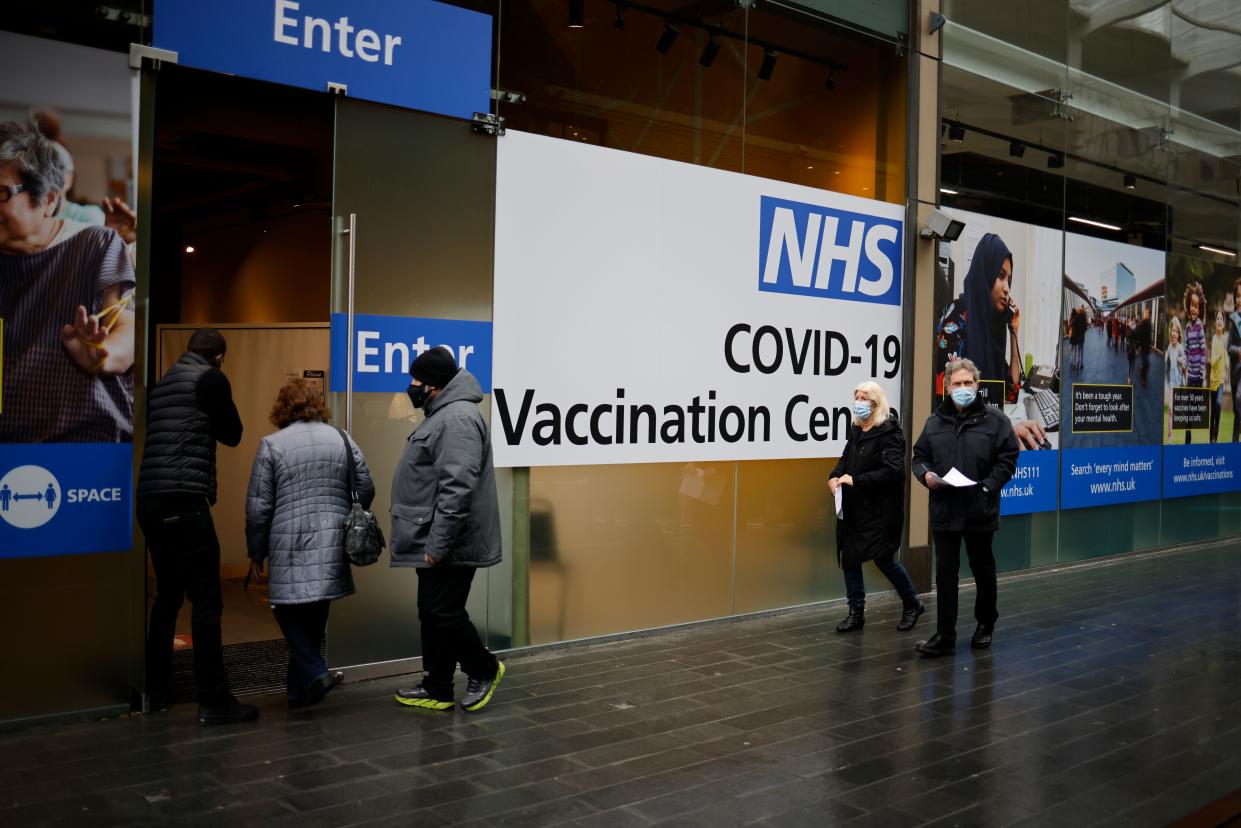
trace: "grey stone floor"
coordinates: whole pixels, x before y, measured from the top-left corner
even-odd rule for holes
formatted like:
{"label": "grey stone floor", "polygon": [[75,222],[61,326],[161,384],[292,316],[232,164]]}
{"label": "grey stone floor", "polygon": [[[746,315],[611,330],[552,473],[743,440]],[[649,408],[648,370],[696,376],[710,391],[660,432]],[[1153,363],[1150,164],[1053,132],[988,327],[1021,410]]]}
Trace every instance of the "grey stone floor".
{"label": "grey stone floor", "polygon": [[[844,637],[832,631],[841,609],[818,609],[509,658],[509,674],[491,707],[479,715],[431,713],[399,707],[390,698],[398,679],[346,685],[312,711],[288,712],[279,697],[262,698],[263,718],[255,725],[199,730],[188,705],[160,715],[20,731],[0,736],[0,825],[450,825],[880,825],[1163,825],[1241,787],[1241,548],[1235,545],[1120,560],[1002,580],[996,644],[985,654],[962,649],[954,659],[920,661],[911,648],[931,631],[930,614],[913,634],[895,633],[896,603],[873,601],[864,632]],[[973,622],[963,616],[960,634],[967,639]],[[972,590],[963,591],[963,613],[972,605]]]}

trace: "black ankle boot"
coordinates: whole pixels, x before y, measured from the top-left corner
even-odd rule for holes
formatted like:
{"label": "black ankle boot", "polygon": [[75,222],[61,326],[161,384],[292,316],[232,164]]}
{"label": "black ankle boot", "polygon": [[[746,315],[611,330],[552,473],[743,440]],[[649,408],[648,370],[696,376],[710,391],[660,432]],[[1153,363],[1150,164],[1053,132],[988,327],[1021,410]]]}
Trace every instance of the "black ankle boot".
{"label": "black ankle boot", "polygon": [[864,607],[849,607],[849,615],[837,625],[836,630],[839,633],[846,633],[856,631],[862,629],[865,623],[864,616]]}
{"label": "black ankle boot", "polygon": [[901,619],[896,628],[897,630],[902,632],[912,630],[921,614],[925,613],[925,605],[920,599],[916,599],[911,603],[904,604],[904,609]]}

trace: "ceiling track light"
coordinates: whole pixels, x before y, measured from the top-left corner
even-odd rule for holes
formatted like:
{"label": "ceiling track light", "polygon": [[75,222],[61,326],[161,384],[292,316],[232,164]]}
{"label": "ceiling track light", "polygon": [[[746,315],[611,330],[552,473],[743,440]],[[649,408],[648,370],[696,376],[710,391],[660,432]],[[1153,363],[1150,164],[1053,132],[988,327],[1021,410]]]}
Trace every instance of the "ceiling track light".
{"label": "ceiling track light", "polygon": [[568,27],[572,29],[579,29],[585,26],[584,0],[569,0]]}
{"label": "ceiling track light", "polygon": [[965,137],[965,129],[961,124],[955,123],[949,123],[948,128],[948,137],[950,141],[957,142],[963,142]]}
{"label": "ceiling track light", "polygon": [[666,55],[679,35],[679,30],[666,21],[665,26],[656,46],[656,50],[661,54]]}
{"label": "ceiling track light", "polygon": [[772,77],[777,59],[776,53],[770,49],[766,49],[757,76],[760,80],[769,81]]}
{"label": "ceiling track light", "polygon": [[704,48],[699,60],[700,65],[706,68],[711,67],[721,47],[720,41],[717,35],[712,34]]}
{"label": "ceiling track light", "polygon": [[1237,257],[1237,253],[1234,251],[1199,243],[1194,245],[1197,249],[1233,258]]}
{"label": "ceiling track light", "polygon": [[613,28],[617,30],[623,30],[625,26],[625,22],[623,14],[623,7],[619,2],[615,6],[615,16],[613,24]]}
{"label": "ceiling track light", "polygon": [[829,74],[825,83],[825,88],[829,91],[834,91],[836,88],[836,83],[834,79],[835,68],[829,70]]}
{"label": "ceiling track light", "polygon": [[1064,156],[1061,154],[1055,153],[1048,156],[1047,167],[1050,169],[1060,169],[1064,167],[1065,161]]}
{"label": "ceiling track light", "polygon": [[1025,145],[1016,141],[1010,142],[1009,151],[1010,156],[1019,159],[1023,157],[1026,149]]}
{"label": "ceiling track light", "polygon": [[1125,173],[1123,177],[1123,185],[1125,189],[1134,190],[1136,189],[1136,176],[1131,173]]}
{"label": "ceiling track light", "polygon": [[1075,216],[1069,216],[1068,220],[1073,222],[1116,232],[1122,231],[1122,227],[1091,219]]}

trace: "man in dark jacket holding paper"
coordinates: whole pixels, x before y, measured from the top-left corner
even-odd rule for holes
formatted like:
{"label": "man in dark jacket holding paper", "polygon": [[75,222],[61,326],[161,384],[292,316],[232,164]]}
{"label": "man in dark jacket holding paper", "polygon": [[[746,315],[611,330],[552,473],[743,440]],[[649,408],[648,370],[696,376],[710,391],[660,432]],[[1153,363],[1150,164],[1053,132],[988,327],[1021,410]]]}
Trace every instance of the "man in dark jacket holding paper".
{"label": "man in dark jacket holding paper", "polygon": [[398,690],[395,700],[409,706],[445,711],[454,707],[453,678],[458,662],[469,681],[460,705],[470,713],[481,709],[489,702],[506,669],[484,645],[465,608],[476,569],[501,562],[501,533],[490,434],[478,406],[484,396],[476,378],[465,369],[458,369],[451,352],[441,346],[424,352],[411,364],[408,394],[415,407],[424,409],[425,417],[408,439],[393,481],[391,546],[392,566],[418,567],[418,603],[425,677],[417,687]]}
{"label": "man in dark jacket holding paper", "polygon": [[916,649],[929,658],[955,652],[960,548],[963,539],[976,584],[975,618],[978,624],[971,643],[976,650],[990,647],[997,611],[996,567],[991,544],[999,525],[1000,491],[1014,473],[1019,447],[1009,420],[1001,411],[984,403],[977,393],[979,370],[968,358],[951,361],[945,369],[945,399],[929,418],[913,449],[912,470],[917,480],[930,489],[930,517],[936,555],[937,632]]}

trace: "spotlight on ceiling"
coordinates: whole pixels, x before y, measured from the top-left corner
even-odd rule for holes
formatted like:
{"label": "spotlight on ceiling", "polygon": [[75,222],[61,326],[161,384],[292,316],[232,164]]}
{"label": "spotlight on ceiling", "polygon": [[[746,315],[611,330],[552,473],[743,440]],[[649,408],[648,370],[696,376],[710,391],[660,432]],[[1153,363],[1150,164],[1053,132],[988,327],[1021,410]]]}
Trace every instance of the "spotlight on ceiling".
{"label": "spotlight on ceiling", "polygon": [[1136,190],[1136,175],[1129,173],[1125,173],[1123,177],[1123,187],[1130,190]]}
{"label": "spotlight on ceiling", "polygon": [[834,79],[834,70],[830,70],[826,81],[825,86],[828,91],[834,91],[836,88],[836,83]]}
{"label": "spotlight on ceiling", "polygon": [[623,15],[623,6],[618,2],[615,7],[615,16],[613,24],[613,28],[619,30],[623,30],[625,26],[625,21]]}
{"label": "spotlight on ceiling", "polygon": [[579,29],[584,27],[584,0],[569,0],[569,11],[568,28]]}
{"label": "spotlight on ceiling", "polygon": [[1047,167],[1050,169],[1059,169],[1064,167],[1064,157],[1062,154],[1054,153],[1048,156]]}
{"label": "spotlight on ceiling", "polygon": [[963,142],[965,137],[965,129],[962,125],[955,123],[950,123],[948,127],[948,139],[954,142]]}
{"label": "spotlight on ceiling", "polygon": [[666,55],[679,35],[679,31],[669,23],[665,22],[665,27],[656,46],[656,50],[660,53]]}
{"label": "spotlight on ceiling", "polygon": [[1026,149],[1025,145],[1016,141],[1010,142],[1009,152],[1010,156],[1019,159],[1023,157]]}
{"label": "spotlight on ceiling", "polygon": [[721,47],[720,39],[712,33],[708,42],[704,48],[699,60],[700,65],[707,68],[711,67]]}
{"label": "spotlight on ceiling", "polygon": [[185,253],[190,254],[195,253],[195,247],[191,245],[187,245],[185,248]]}
{"label": "spotlight on ceiling", "polygon": [[760,80],[767,81],[771,79],[777,59],[775,52],[770,49],[765,49],[764,56],[757,75]]}

